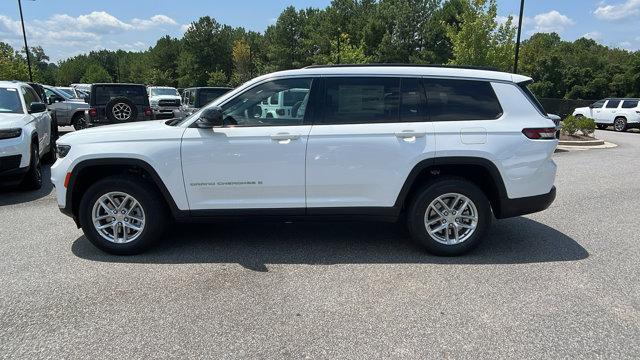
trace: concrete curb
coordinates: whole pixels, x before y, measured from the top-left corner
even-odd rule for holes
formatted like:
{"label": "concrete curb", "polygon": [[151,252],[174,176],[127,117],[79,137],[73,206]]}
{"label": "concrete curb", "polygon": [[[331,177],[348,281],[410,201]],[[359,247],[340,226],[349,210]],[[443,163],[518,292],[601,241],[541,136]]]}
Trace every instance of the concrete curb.
{"label": "concrete curb", "polygon": [[596,149],[604,149],[613,148],[617,147],[617,145],[613,143],[603,141],[603,145],[582,146],[570,145],[572,146],[562,145],[558,145],[557,150],[556,148],[556,153],[568,152],[573,151],[580,151]]}
{"label": "concrete curb", "polygon": [[596,140],[576,141],[559,141],[559,145],[566,146],[582,146],[580,147],[587,146],[598,146],[603,145],[605,144],[604,140],[594,139]]}

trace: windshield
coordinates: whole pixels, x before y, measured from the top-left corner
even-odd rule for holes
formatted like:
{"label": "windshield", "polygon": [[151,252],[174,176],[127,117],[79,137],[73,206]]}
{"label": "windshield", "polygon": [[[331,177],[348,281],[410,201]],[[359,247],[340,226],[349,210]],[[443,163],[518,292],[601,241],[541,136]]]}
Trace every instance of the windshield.
{"label": "windshield", "polygon": [[13,88],[0,88],[0,113],[23,113],[23,109],[18,93],[17,89]]}
{"label": "windshield", "polygon": [[175,96],[179,96],[179,95],[178,91],[174,88],[150,88],[149,91],[151,96],[168,95]]}
{"label": "windshield", "polygon": [[73,89],[69,88],[55,88],[59,91],[59,95],[62,96],[67,99],[72,98],[76,97],[75,96]]}

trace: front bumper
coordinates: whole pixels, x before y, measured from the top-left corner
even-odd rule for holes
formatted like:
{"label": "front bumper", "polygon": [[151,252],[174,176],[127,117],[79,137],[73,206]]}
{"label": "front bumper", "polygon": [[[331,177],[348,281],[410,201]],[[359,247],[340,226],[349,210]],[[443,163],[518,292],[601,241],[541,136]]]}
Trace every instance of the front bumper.
{"label": "front bumper", "polygon": [[512,199],[506,198],[500,199],[499,209],[494,209],[494,211],[496,218],[501,219],[519,216],[539,212],[545,210],[552,204],[556,197],[556,188],[554,185],[549,193],[528,197]]}
{"label": "front bumper", "polygon": [[179,107],[172,107],[154,106],[152,108],[155,120],[156,119],[165,119],[178,118],[182,116],[181,112]]}

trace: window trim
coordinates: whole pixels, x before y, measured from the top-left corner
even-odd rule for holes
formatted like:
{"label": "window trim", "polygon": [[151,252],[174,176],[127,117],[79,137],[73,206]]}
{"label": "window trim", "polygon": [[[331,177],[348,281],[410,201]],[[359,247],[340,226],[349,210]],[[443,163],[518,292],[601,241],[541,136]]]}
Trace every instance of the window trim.
{"label": "window trim", "polygon": [[[426,99],[428,120],[431,122],[452,122],[475,121],[493,121],[500,120],[504,115],[504,109],[492,85],[494,81],[490,80],[485,80],[472,78],[466,79],[468,78],[434,77],[426,76],[422,78],[423,80],[423,87],[425,94]],[[462,81],[483,82],[488,84],[491,91],[498,104],[499,112],[495,118],[482,119],[482,118],[475,119],[457,120],[433,120],[432,115],[430,101],[427,91],[427,84],[428,80],[455,80]],[[514,84],[522,91],[516,82],[511,84]]]}

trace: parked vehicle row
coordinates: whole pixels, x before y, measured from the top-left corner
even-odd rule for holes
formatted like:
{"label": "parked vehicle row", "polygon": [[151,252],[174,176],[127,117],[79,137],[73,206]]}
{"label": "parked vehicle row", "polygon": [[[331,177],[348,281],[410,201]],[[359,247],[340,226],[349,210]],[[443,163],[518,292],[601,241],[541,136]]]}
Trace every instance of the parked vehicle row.
{"label": "parked vehicle row", "polygon": [[588,117],[594,119],[598,128],[603,129],[609,126],[613,126],[614,130],[619,132],[623,132],[631,128],[640,128],[640,99],[632,98],[609,98],[597,101],[588,107],[576,108],[572,115],[579,117]]}
{"label": "parked vehicle row", "polygon": [[[258,77],[227,93],[180,121],[148,121],[72,132],[60,138],[57,144],[58,159],[50,171],[60,210],[73,218],[94,246],[113,254],[134,254],[145,250],[161,237],[171,220],[261,216],[271,217],[354,216],[393,221],[404,218],[412,238],[439,256],[463,254],[479,243],[494,217],[505,218],[544,210],[554,201],[556,166],[552,157],[557,144],[556,125],[528,89],[530,77],[487,70],[418,66],[326,66],[280,72]],[[90,106],[99,117],[110,116],[95,108],[97,102],[119,113],[126,106],[140,116],[142,99],[134,105],[112,95],[109,84],[93,85]],[[136,97],[142,97],[143,90],[131,87]]]}

